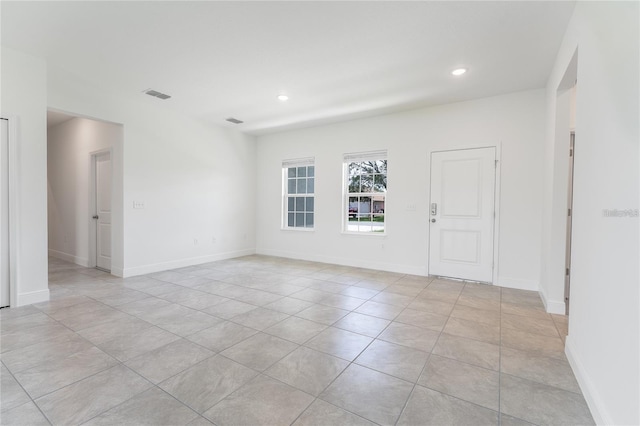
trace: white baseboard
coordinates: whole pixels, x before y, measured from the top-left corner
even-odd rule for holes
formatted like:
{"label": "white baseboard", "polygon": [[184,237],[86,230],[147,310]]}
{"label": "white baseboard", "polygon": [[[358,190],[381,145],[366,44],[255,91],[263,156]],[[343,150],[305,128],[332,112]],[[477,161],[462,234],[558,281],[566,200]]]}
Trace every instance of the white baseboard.
{"label": "white baseboard", "polygon": [[165,262],[134,267],[115,270],[112,269],[111,274],[124,277],[129,277],[164,271],[179,268],[238,257],[255,254],[255,249],[245,249],[231,252],[226,252],[212,255],[208,255]]}
{"label": "white baseboard", "polygon": [[37,291],[32,292],[22,293],[17,294],[16,303],[16,307],[49,301],[50,296],[49,289]]}
{"label": "white baseboard", "polygon": [[579,356],[575,350],[571,336],[567,336],[565,347],[565,353],[577,380],[587,404],[597,425],[611,425],[615,424],[612,418],[607,411],[597,388],[589,377]]}
{"label": "white baseboard", "polygon": [[318,255],[300,253],[280,250],[259,249],[255,251],[257,254],[309,261],[346,266],[371,269],[397,273],[425,276],[427,275],[427,267],[417,267],[406,265],[402,265],[372,261],[366,261],[354,259],[346,259],[342,257],[338,257]]}
{"label": "white baseboard", "polygon": [[48,252],[49,256],[66,261],[85,267],[89,267],[89,262],[87,258],[80,257],[67,253],[52,249],[49,249]]}
{"label": "white baseboard", "polygon": [[548,313],[564,315],[566,314],[566,307],[564,301],[560,301],[548,300],[545,293],[541,287],[539,294],[542,300],[547,312]]}
{"label": "white baseboard", "polygon": [[525,290],[535,291],[539,291],[539,285],[538,281],[532,280],[528,280],[516,278],[502,277],[499,276],[498,279],[497,286],[502,287]]}

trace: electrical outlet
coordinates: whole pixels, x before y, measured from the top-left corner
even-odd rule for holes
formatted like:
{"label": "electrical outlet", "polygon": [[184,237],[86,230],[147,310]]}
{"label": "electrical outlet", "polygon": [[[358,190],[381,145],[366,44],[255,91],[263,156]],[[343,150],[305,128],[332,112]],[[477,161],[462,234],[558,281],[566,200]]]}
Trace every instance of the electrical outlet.
{"label": "electrical outlet", "polygon": [[215,244],[217,240],[216,237],[212,237],[211,240],[212,243]]}
{"label": "electrical outlet", "polygon": [[194,245],[198,245],[198,239],[194,239],[193,242],[194,240]]}
{"label": "electrical outlet", "polygon": [[144,209],[145,207],[145,202],[143,201],[134,201],[133,204],[133,208],[136,209]]}

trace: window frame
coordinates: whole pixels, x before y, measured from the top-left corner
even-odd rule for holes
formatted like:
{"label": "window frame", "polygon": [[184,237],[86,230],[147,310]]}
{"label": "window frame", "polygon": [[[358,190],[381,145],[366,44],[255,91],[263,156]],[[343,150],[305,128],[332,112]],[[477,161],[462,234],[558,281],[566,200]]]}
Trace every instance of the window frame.
{"label": "window frame", "polygon": [[[282,180],[281,224],[281,230],[288,231],[294,231],[311,232],[315,231],[316,208],[315,199],[315,182],[316,178],[315,169],[315,157],[302,158],[282,161]],[[309,212],[303,210],[305,217],[305,226],[289,226],[288,215],[290,214],[288,205],[289,197],[300,198],[304,198],[306,203],[307,198],[313,198],[313,211]],[[314,186],[312,194],[307,192],[298,194],[296,190],[295,194],[289,194],[289,169],[294,168],[299,168],[306,167],[305,176],[307,180],[305,184],[308,185],[309,177],[313,178]],[[306,226],[307,216],[310,212],[313,216],[313,226]],[[308,176],[308,167],[313,167],[313,176]],[[294,215],[299,212],[294,208],[293,213]],[[298,175],[294,179],[298,180]]]}
{"label": "window frame", "polygon": [[[388,159],[387,150],[351,153],[344,154],[342,167],[343,171],[342,206],[342,228],[341,233],[348,235],[363,235],[377,237],[383,237],[387,235],[388,222],[387,218],[388,192]],[[358,231],[349,230],[349,198],[353,197],[374,196],[375,194],[382,195],[384,203],[384,223],[382,231]],[[366,192],[350,193],[349,188],[350,180],[349,165],[354,162],[373,161],[378,161],[380,160],[387,160],[387,171],[386,173],[387,185],[384,192]],[[375,215],[372,211],[371,216]]]}

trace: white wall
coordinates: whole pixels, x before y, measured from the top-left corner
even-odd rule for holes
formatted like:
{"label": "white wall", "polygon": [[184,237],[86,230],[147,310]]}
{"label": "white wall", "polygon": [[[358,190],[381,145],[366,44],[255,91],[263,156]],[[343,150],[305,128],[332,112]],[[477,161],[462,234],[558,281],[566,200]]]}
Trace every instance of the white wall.
{"label": "white wall", "polygon": [[15,229],[17,238],[16,281],[15,291],[11,296],[11,306],[17,306],[49,300],[47,269],[47,262],[46,175],[46,67],[45,61],[7,48],[1,47],[1,79],[0,112],[4,118],[10,118],[10,130],[15,129],[14,134],[18,160],[15,174],[17,185],[18,222],[9,225]]}
{"label": "white wall", "polygon": [[[565,141],[555,138],[557,90],[577,48],[576,140],[574,186],[571,291],[569,325],[566,352],[594,417],[599,424],[640,424],[639,286],[639,225],[637,217],[603,217],[603,209],[638,209],[640,184],[639,165],[639,38],[639,8],[637,2],[578,2],[547,85],[547,153],[552,152]],[[547,182],[545,189],[545,210],[552,212],[557,210],[551,194],[567,183],[561,177]],[[553,298],[562,293],[561,280],[554,279],[542,285],[542,290]],[[547,220],[543,226],[545,238],[552,242],[553,228]],[[547,154],[545,170],[553,169],[553,157]]]}
{"label": "white wall", "polygon": [[[75,114],[123,124],[123,169],[121,174],[123,193],[122,201],[123,225],[121,249],[123,262],[121,271],[114,267],[112,272],[126,276],[146,273],[252,253],[255,249],[255,142],[253,137],[184,116],[178,111],[167,108],[165,102],[140,93],[126,94],[103,91],[62,70],[50,69],[48,75],[48,102],[50,108]],[[133,209],[133,201],[144,201],[146,209]],[[113,241],[115,258],[118,242]]]}
{"label": "white wall", "polygon": [[[500,146],[502,155],[500,167],[501,177],[499,223],[499,285],[538,290],[539,279],[543,144],[544,140],[544,90],[537,90],[365,119],[343,123],[262,136],[257,141],[258,174],[257,251],[261,253],[418,274],[427,274],[428,240],[429,157],[431,151],[479,146]],[[386,207],[387,235],[383,237],[370,235],[347,235],[341,233],[342,207],[342,157],[344,153],[374,150],[388,149],[389,166],[388,170],[389,189]],[[281,160],[315,155],[316,163],[316,207],[315,232],[281,230]],[[417,210],[411,211],[409,204],[416,204]]]}
{"label": "white wall", "polygon": [[[90,189],[91,153],[99,150],[110,149],[116,145],[121,148],[123,139],[123,127],[120,125],[82,118],[74,118],[55,126],[48,128],[47,174],[48,180],[48,231],[50,255],[85,266],[89,266],[90,260],[89,240],[90,218],[94,213],[90,205]],[[117,198],[122,199],[122,187],[113,188]],[[117,213],[122,217],[122,209]],[[122,265],[121,260],[115,264]],[[116,233],[122,233],[120,228]]]}

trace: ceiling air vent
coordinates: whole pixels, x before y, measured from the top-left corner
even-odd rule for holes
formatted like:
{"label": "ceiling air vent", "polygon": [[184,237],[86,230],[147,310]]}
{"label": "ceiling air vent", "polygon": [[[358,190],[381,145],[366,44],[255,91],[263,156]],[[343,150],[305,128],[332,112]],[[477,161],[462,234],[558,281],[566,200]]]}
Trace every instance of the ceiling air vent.
{"label": "ceiling air vent", "polygon": [[234,124],[240,124],[244,122],[242,121],[232,117],[228,118],[226,118],[226,121],[230,122]]}
{"label": "ceiling air vent", "polygon": [[142,92],[145,93],[145,94],[156,97],[160,99],[165,100],[171,98],[171,96],[157,91],[152,89],[148,89]]}

